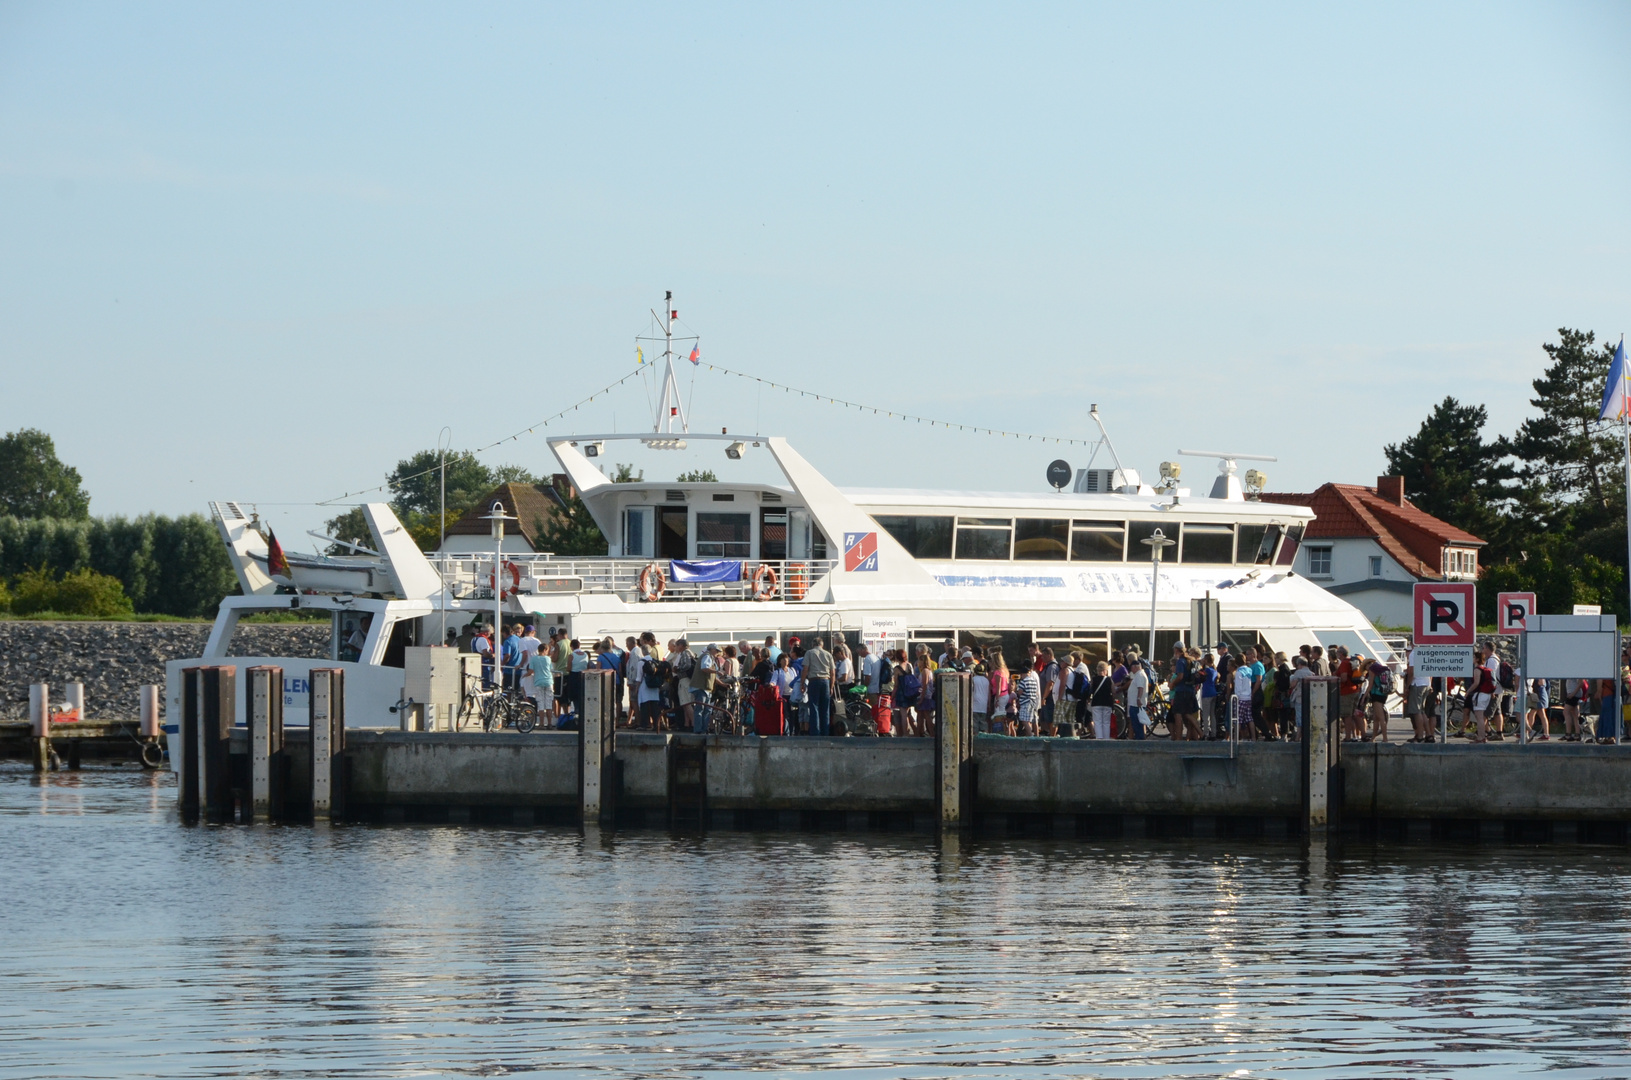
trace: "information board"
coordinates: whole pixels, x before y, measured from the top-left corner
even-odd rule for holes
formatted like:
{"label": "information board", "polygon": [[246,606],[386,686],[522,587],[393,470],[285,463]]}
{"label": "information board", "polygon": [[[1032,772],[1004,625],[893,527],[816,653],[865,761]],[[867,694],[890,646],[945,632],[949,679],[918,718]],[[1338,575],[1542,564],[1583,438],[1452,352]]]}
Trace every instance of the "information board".
{"label": "information board", "polygon": [[1470,646],[1419,645],[1409,654],[1418,677],[1440,677],[1461,678],[1471,676],[1475,669],[1474,648]]}

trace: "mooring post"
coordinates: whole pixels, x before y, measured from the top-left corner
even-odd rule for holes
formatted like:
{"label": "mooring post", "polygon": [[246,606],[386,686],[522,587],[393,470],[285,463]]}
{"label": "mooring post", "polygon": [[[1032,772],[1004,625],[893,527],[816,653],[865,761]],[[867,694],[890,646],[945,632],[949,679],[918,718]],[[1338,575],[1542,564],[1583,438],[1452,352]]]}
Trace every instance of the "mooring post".
{"label": "mooring post", "polygon": [[1305,730],[1302,745],[1302,796],[1303,824],[1306,837],[1324,836],[1329,824],[1329,795],[1328,778],[1331,708],[1331,687],[1337,680],[1313,676],[1302,683]]}
{"label": "mooring post", "polygon": [[609,670],[592,670],[584,673],[584,709],[579,728],[579,781],[581,821],[586,824],[598,824],[614,813],[615,784],[611,784],[616,713],[616,674]]}
{"label": "mooring post", "polygon": [[968,673],[950,671],[935,672],[937,700],[939,704],[936,726],[937,772],[936,802],[938,828],[943,829],[963,828],[972,824],[972,746],[973,740],[970,683]]}
{"label": "mooring post", "polygon": [[251,767],[251,815],[254,822],[266,822],[282,816],[284,787],[283,753],[284,749],[282,669],[276,666],[259,666],[248,669],[249,724]]}
{"label": "mooring post", "polygon": [[230,737],[236,718],[236,666],[212,666],[200,669],[201,684],[198,732],[199,797],[203,814],[213,820],[231,820],[235,810],[231,776]]}
{"label": "mooring post", "polygon": [[202,692],[202,668],[195,667],[182,670],[182,711],[178,723],[178,737],[174,749],[179,752],[179,760],[174,763],[178,777],[178,808],[184,817],[196,817],[200,810],[199,778],[197,766]]}
{"label": "mooring post", "polygon": [[160,687],[156,684],[144,684],[138,689],[139,707],[139,735],[145,739],[156,739],[162,735],[160,716]]}
{"label": "mooring post", "polygon": [[344,693],[344,670],[335,668],[313,668],[310,673],[310,741],[312,792],[312,813],[314,821],[327,821],[344,815],[344,772],[343,767],[345,710]]}
{"label": "mooring post", "polygon": [[36,772],[47,772],[50,764],[49,715],[49,683],[32,683],[29,689],[29,715],[31,732],[33,767]]}

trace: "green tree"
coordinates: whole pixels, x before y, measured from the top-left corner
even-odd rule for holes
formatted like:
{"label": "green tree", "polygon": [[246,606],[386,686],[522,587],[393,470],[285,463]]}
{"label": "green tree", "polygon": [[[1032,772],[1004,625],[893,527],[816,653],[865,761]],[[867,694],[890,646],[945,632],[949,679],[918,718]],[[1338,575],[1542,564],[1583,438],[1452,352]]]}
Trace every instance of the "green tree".
{"label": "green tree", "polygon": [[[598,556],[607,554],[608,546],[605,538],[579,495],[574,492],[547,520],[538,519],[533,523],[540,550],[563,556]],[[553,489],[541,483],[540,489],[547,492]],[[557,490],[554,497],[562,498]]]}
{"label": "green tree", "polygon": [[1508,458],[1512,449],[1504,437],[1485,442],[1482,431],[1489,415],[1484,405],[1463,405],[1452,397],[1445,397],[1422,424],[1418,432],[1399,443],[1384,447],[1390,473],[1403,477],[1407,497],[1421,510],[1497,545],[1504,531],[1503,508],[1512,496],[1508,486],[1517,475]]}
{"label": "green tree", "polygon": [[719,481],[713,470],[707,469],[697,469],[682,473],[676,478],[676,482],[700,482],[715,483]]}
{"label": "green tree", "polygon": [[1544,484],[1545,495],[1558,504],[1571,505],[1580,511],[1582,524],[1598,524],[1612,513],[1617,488],[1621,513],[1617,516],[1623,520],[1623,454],[1617,422],[1600,420],[1601,391],[1615,350],[1608,342],[1595,344],[1595,333],[1559,328],[1560,343],[1542,345],[1552,362],[1532,384],[1536,396],[1529,401],[1541,414],[1524,422],[1512,440],[1512,449],[1523,463],[1523,476]]}
{"label": "green tree", "polygon": [[632,465],[625,463],[618,463],[610,480],[614,483],[630,483],[643,481],[643,470],[636,474]]}
{"label": "green tree", "polygon": [[[393,510],[401,517],[412,514],[435,515],[441,503],[442,470],[440,453],[435,450],[425,450],[399,461],[387,476]],[[446,459],[447,508],[461,513],[494,486],[494,473],[469,451],[449,452]]]}
{"label": "green tree", "polygon": [[[372,535],[361,507],[355,505],[337,516],[326,521],[324,531],[326,535],[338,541],[355,541],[371,549],[373,545]],[[332,555],[352,554],[351,549],[337,543],[329,545],[325,553]]]}
{"label": "green tree", "polygon": [[52,438],[41,430],[24,428],[0,437],[0,514],[26,518],[56,518],[82,520],[88,517],[89,495],[83,490],[80,473],[57,458]]}
{"label": "green tree", "polygon": [[58,578],[43,567],[24,572],[17,581],[16,594],[11,606],[14,613],[20,615],[50,613],[108,618],[128,617],[135,611],[118,578],[82,568]]}

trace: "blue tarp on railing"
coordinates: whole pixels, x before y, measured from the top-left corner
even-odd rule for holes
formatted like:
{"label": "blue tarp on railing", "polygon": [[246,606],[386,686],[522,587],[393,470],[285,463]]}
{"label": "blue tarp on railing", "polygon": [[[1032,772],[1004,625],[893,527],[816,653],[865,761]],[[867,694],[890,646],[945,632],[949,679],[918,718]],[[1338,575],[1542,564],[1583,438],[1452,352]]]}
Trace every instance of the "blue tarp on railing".
{"label": "blue tarp on railing", "polygon": [[670,564],[670,578],[673,583],[715,583],[740,581],[742,577],[742,561],[736,560],[687,561],[673,559]]}

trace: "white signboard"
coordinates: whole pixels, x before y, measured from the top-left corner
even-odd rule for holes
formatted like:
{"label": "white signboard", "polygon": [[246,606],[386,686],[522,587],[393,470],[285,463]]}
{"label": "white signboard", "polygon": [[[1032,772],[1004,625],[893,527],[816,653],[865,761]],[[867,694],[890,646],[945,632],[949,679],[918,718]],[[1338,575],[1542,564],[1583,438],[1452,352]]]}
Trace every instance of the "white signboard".
{"label": "white signboard", "polygon": [[1415,647],[1411,655],[1417,675],[1421,677],[1443,677],[1460,678],[1469,676],[1475,671],[1474,650],[1473,646],[1437,646],[1423,645]]}
{"label": "white signboard", "polygon": [[863,617],[862,638],[868,641],[905,640],[907,635],[907,624],[904,618],[895,617],[891,618]]}
{"label": "white signboard", "polygon": [[1615,678],[1619,669],[1619,639],[1617,631],[1529,631],[1526,636],[1526,675],[1531,678]]}
{"label": "white signboard", "polygon": [[1601,605],[1589,604],[1574,604],[1572,614],[1582,616],[1601,615]]}

